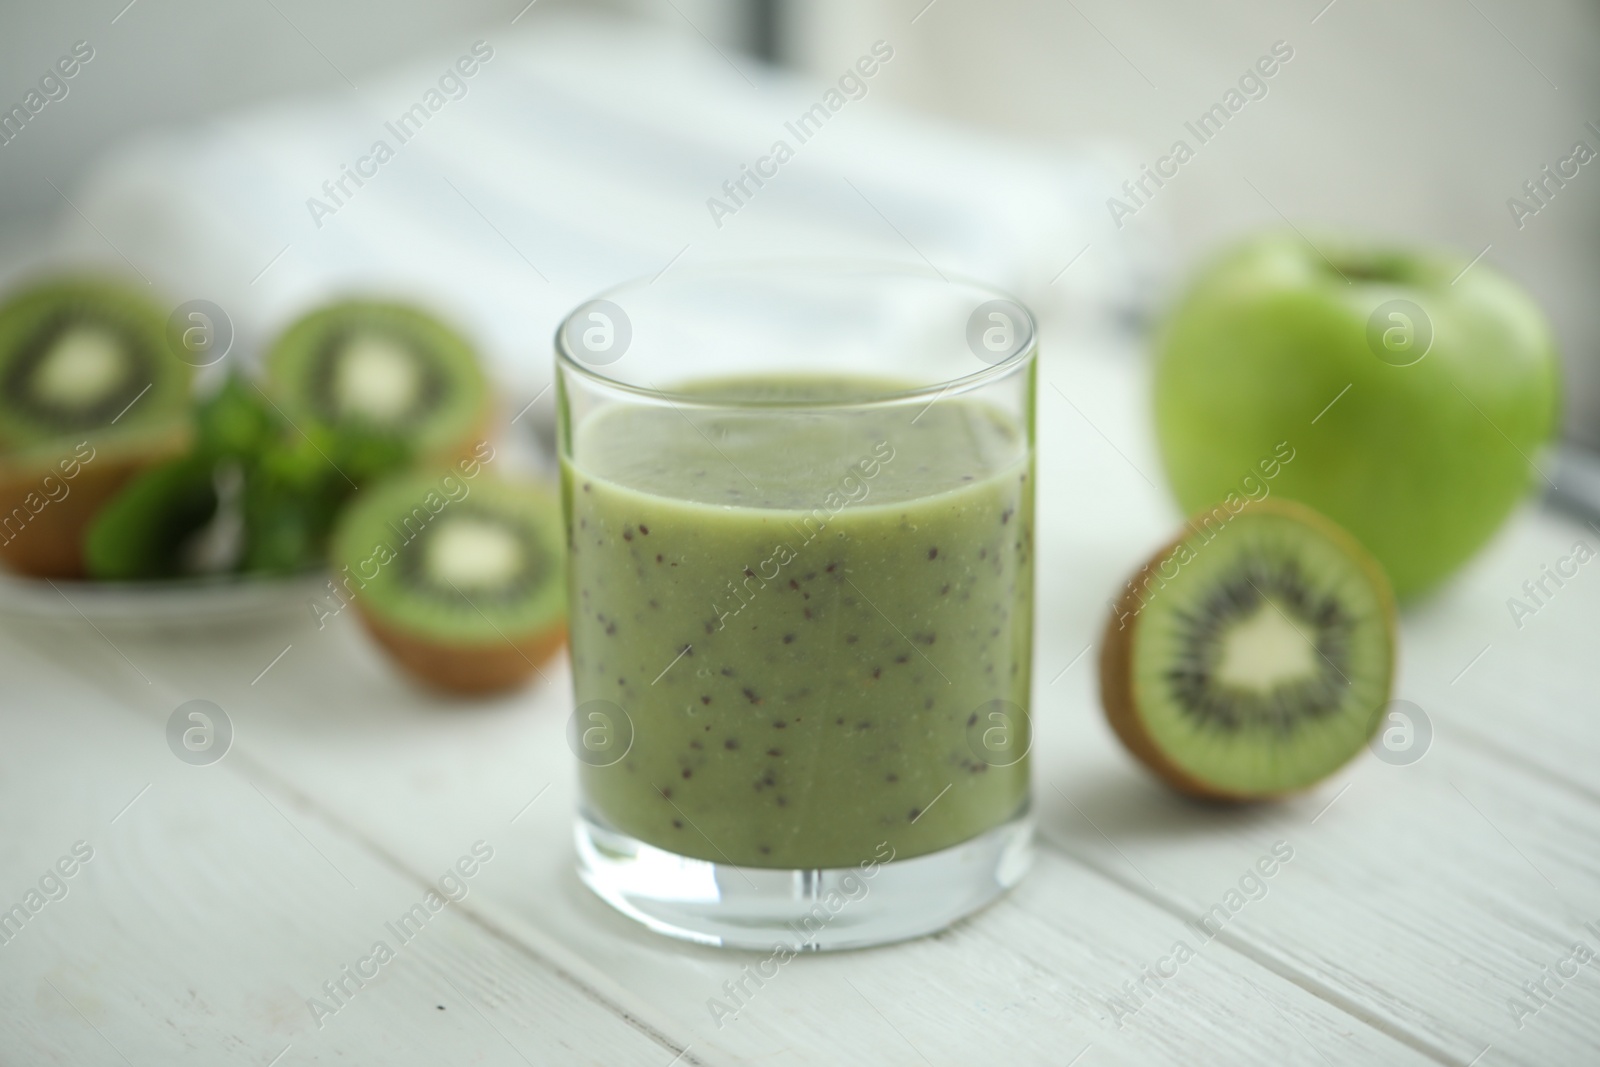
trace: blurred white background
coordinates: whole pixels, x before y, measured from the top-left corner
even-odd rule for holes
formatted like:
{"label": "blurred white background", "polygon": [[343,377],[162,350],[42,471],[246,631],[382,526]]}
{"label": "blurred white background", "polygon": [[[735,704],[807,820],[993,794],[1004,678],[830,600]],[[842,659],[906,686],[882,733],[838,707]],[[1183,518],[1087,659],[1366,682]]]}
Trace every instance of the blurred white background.
{"label": "blurred white background", "polygon": [[1142,239],[1170,239],[1179,269],[1234,233],[1290,219],[1307,232],[1324,225],[1444,245],[1494,264],[1525,283],[1550,312],[1568,362],[1570,437],[1600,445],[1600,300],[1600,167],[1585,167],[1540,213],[1517,228],[1506,201],[1581,139],[1600,150],[1600,81],[1600,6],[1580,0],[1419,0],[1402,6],[1370,0],[1211,3],[1012,0],[633,0],[583,4],[558,0],[463,0],[450,4],[270,0],[222,6],[191,0],[68,0],[46,6],[8,0],[0,21],[0,103],[15,104],[76,40],[90,41],[96,57],[18,138],[0,147],[0,236],[13,260],[67,207],[50,183],[69,191],[97,156],[131,134],[152,127],[189,126],[267,99],[346,93],[373,72],[456,48],[467,35],[537,34],[542,20],[581,6],[654,23],[703,47],[707,64],[756,64],[753,53],[831,79],[878,37],[894,43],[896,59],[874,83],[874,97],[986,130],[1062,148],[1115,152],[1131,177],[1155,158],[1279,39],[1294,47],[1294,60],[1123,231]]}

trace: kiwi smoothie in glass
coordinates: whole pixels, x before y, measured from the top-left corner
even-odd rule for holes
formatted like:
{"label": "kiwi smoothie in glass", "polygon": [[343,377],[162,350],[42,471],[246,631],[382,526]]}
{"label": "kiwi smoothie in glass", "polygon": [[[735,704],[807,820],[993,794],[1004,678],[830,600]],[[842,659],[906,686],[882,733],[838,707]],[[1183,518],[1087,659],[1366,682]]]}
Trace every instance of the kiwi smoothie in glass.
{"label": "kiwi smoothie in glass", "polygon": [[580,800],[574,831],[578,875],[604,902],[656,931],[706,944],[801,951],[863,947],[928,934],[976,911],[1018,883],[1031,863],[1030,742],[1036,333],[1030,312],[996,289],[906,265],[827,261],[683,265],[596,296],[569,314],[556,334],[558,442],[567,551],[568,617],[574,692],[566,739],[579,763]]}
{"label": "kiwi smoothie in glass", "polygon": [[[636,839],[681,855],[750,867],[837,868],[862,863],[886,842],[898,860],[948,848],[1014,817],[1027,799],[1026,747],[993,731],[1026,732],[1031,647],[1032,457],[1023,428],[983,401],[956,400],[926,408],[824,410],[803,419],[775,419],[763,411],[614,410],[586,421],[572,447],[583,462],[564,464],[573,658],[577,700],[613,700],[631,719],[633,746],[618,763],[582,767],[585,801],[595,816]],[[679,390],[711,400],[852,400],[903,391],[904,385],[860,379],[791,377],[709,381]]]}

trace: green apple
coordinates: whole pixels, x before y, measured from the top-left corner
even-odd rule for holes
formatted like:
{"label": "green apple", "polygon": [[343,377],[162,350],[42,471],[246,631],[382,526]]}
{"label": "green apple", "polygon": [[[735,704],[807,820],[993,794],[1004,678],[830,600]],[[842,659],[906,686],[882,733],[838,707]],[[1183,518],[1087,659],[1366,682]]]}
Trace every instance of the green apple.
{"label": "green apple", "polygon": [[1201,270],[1166,322],[1157,343],[1154,383],[1156,426],[1166,471],[1184,510],[1195,513],[1253,497],[1277,495],[1307,503],[1353,533],[1384,566],[1399,596],[1414,596],[1439,584],[1484,545],[1541,475],[1534,466],[1557,427],[1561,380],[1552,335],[1538,307],[1518,286],[1486,265],[1429,252],[1318,241],[1315,247],[1296,234],[1273,233],[1238,244]]}

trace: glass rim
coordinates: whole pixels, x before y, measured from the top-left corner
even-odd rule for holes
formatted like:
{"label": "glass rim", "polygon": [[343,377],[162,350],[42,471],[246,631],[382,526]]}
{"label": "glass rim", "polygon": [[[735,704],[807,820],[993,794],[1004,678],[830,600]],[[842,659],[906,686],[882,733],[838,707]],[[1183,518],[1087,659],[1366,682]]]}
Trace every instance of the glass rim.
{"label": "glass rim", "polygon": [[949,285],[964,285],[988,295],[989,299],[1009,301],[1027,317],[1028,342],[1007,358],[966,375],[905,390],[852,399],[722,399],[695,393],[629,383],[603,373],[603,369],[576,358],[567,345],[567,328],[574,315],[592,303],[650,286],[666,272],[634,276],[591,295],[563,316],[554,333],[557,370],[571,370],[591,383],[647,400],[663,401],[676,406],[731,410],[771,409],[810,410],[861,409],[927,400],[930,404],[943,396],[967,392],[1026,368],[1038,354],[1039,336],[1036,315],[1028,305],[1005,289],[966,276],[894,260],[841,257],[777,257],[752,259],[733,258],[682,268],[674,274],[707,277],[726,273],[743,277],[755,273],[809,272],[818,277],[856,273],[923,279]]}

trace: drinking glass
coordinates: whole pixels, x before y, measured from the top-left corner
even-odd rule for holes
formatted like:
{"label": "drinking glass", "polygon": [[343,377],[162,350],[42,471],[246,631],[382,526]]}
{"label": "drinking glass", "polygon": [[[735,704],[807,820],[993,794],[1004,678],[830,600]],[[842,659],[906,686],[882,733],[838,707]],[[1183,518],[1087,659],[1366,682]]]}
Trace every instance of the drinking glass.
{"label": "drinking glass", "polygon": [[567,737],[580,762],[579,875],[606,902],[655,930],[707,944],[803,951],[879,944],[936,931],[987,903],[1021,879],[1032,857],[1029,776],[1036,325],[1020,302],[981,285],[895,265],[864,263],[752,263],[677,270],[612,289],[575,309],[556,333],[557,385],[575,705]]}

